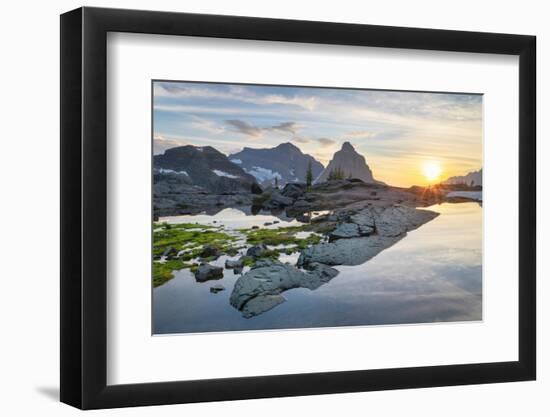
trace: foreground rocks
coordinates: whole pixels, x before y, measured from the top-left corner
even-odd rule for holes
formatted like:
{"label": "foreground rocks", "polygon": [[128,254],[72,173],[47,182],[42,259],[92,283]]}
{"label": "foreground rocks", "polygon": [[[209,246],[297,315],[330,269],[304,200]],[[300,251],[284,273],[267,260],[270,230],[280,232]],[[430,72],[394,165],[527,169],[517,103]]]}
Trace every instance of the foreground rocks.
{"label": "foreground rocks", "polygon": [[280,293],[293,288],[306,288],[313,290],[328,282],[337,275],[338,271],[325,265],[317,264],[309,264],[309,271],[302,271],[293,266],[270,260],[259,260],[251,270],[237,280],[230,297],[231,305],[241,311],[243,317],[248,318],[258,315],[273,308],[286,300]]}
{"label": "foreground rocks", "polygon": [[[330,235],[333,242],[314,245],[304,250],[300,255],[297,265],[308,269],[319,263],[327,265],[358,265],[367,261],[385,249],[391,246],[404,237],[407,232],[415,229],[438,216],[439,213],[398,205],[387,207],[371,206],[349,215],[347,222],[339,225]],[[359,237],[362,230],[370,236],[364,237]]]}
{"label": "foreground rocks", "polygon": [[351,238],[355,237],[368,236],[374,232],[374,227],[366,225],[359,225],[355,223],[342,223],[335,228],[329,235],[329,238],[331,241],[343,238]]}
{"label": "foreground rocks", "polygon": [[223,278],[223,267],[214,266],[206,263],[199,266],[195,272],[195,278],[197,282],[205,282],[209,280],[214,280]]}

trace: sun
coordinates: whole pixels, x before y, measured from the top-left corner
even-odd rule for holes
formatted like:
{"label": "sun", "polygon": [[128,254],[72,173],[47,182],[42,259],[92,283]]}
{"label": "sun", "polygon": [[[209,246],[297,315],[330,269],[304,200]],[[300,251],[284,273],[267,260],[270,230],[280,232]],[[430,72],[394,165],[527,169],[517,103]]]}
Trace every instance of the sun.
{"label": "sun", "polygon": [[440,176],[442,171],[440,163],[435,161],[431,161],[423,164],[422,170],[424,175],[427,180],[431,183],[438,179]]}

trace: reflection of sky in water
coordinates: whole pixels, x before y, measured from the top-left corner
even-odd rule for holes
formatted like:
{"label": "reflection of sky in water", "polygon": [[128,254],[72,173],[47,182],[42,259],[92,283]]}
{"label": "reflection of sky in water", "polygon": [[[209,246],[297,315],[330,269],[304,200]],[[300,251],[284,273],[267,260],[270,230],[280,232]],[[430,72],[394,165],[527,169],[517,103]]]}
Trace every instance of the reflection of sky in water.
{"label": "reflection of sky in water", "polygon": [[226,208],[214,214],[181,215],[177,216],[161,217],[158,222],[179,223],[196,223],[204,225],[223,225],[228,228],[234,229],[243,228],[250,228],[253,226],[262,226],[266,223],[278,222],[267,227],[272,228],[295,226],[303,224],[294,219],[287,218],[283,215],[276,216],[265,213],[259,213],[255,215],[246,212],[245,208],[238,209],[232,208]]}
{"label": "reflection of sky in water", "polygon": [[[340,274],[330,282],[313,291],[306,289],[293,289],[282,294],[288,301],[263,314],[249,319],[242,318],[240,313],[229,305],[229,296],[238,275],[227,269],[222,280],[197,283],[188,271],[177,272],[174,279],[154,290],[154,313],[155,333],[168,333],[337,326],[481,320],[482,292],[482,209],[478,203],[441,204],[429,208],[442,214],[364,264],[357,266],[339,266]],[[209,292],[210,287],[219,283],[227,289],[215,295]],[[214,264],[223,265],[226,258],[222,257]]]}

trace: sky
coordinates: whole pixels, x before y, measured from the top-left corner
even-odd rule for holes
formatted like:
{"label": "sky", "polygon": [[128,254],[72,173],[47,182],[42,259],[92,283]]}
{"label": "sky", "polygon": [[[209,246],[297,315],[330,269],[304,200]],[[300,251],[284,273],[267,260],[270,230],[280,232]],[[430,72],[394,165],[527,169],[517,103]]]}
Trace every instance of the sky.
{"label": "sky", "polygon": [[456,94],[277,86],[155,81],[153,85],[153,127],[154,153],[158,154],[169,148],[189,144],[197,146],[211,146],[228,155],[240,151],[243,147],[258,148],[269,148],[285,142],[291,142],[326,166],[334,153],[341,148],[343,142],[348,141],[364,156],[376,179],[395,186],[427,185],[432,181],[425,176],[426,166],[439,166],[438,180],[467,173],[482,168],[482,96],[473,94]]}

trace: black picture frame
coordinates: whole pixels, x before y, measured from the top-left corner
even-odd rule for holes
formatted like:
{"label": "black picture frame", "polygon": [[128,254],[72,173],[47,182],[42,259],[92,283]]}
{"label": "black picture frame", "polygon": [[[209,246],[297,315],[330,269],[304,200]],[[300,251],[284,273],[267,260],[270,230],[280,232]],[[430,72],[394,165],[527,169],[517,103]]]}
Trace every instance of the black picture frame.
{"label": "black picture frame", "polygon": [[[532,380],[536,378],[536,68],[536,38],[531,36],[289,20],[147,11],[93,8],[84,7],[61,15],[61,363],[61,401],[82,409],[89,409],[290,396]],[[123,32],[327,44],[516,55],[519,59],[519,354],[518,361],[504,362],[282,375],[119,385],[107,386],[107,287],[106,283],[107,205],[107,180],[106,41],[108,32]]]}

